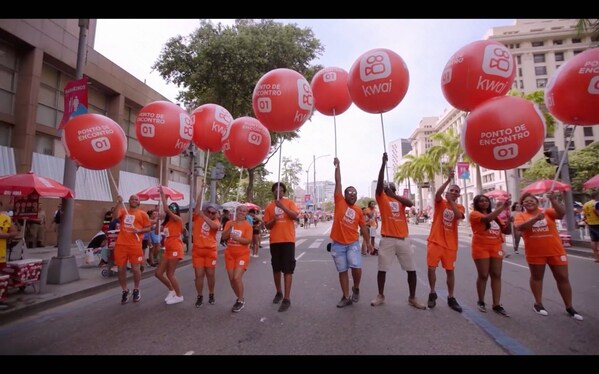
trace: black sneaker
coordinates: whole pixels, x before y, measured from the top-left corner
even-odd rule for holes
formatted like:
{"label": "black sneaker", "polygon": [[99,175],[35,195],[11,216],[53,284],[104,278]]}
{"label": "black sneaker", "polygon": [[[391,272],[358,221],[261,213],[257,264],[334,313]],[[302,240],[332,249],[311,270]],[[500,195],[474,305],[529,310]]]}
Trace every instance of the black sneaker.
{"label": "black sneaker", "polygon": [[125,304],[127,303],[129,299],[130,291],[128,290],[124,290],[123,292],[122,290],[122,295],[121,304]]}
{"label": "black sneaker", "polygon": [[199,295],[196,300],[195,307],[198,308],[202,306],[203,304],[203,295]]}
{"label": "black sneaker", "polygon": [[500,305],[497,305],[492,307],[492,310],[496,313],[506,317],[509,317],[509,315],[505,309]]}
{"label": "black sneaker", "polygon": [[337,305],[338,308],[341,308],[352,305],[353,303],[351,299],[351,298],[342,297],[342,298]]}
{"label": "black sneaker", "polygon": [[291,304],[289,299],[283,299],[281,304],[278,310],[278,312],[284,312],[288,310]]}
{"label": "black sneaker", "polygon": [[215,301],[214,294],[209,294],[209,304],[214,305],[215,303]]}
{"label": "black sneaker", "polygon": [[138,289],[134,289],[133,292],[133,302],[139,302],[141,299],[140,291]]}
{"label": "black sneaker", "polygon": [[273,299],[273,304],[277,304],[281,302],[282,299],[283,301],[283,294],[281,292],[277,292],[274,298]]}
{"label": "black sneaker", "polygon": [[352,292],[351,299],[353,303],[357,303],[359,300],[359,289],[354,287],[352,287]]}
{"label": "black sneaker", "polygon": [[533,309],[535,312],[536,313],[543,316],[548,316],[548,313],[542,304],[533,304]]}
{"label": "black sneaker", "polygon": [[236,312],[235,313],[239,312],[243,309],[245,305],[245,301],[241,301],[237,300],[232,308],[232,312]]}
{"label": "black sneaker", "polygon": [[576,312],[574,308],[571,307],[566,309],[567,312],[570,316],[571,317],[576,320],[582,321],[583,319],[583,317],[577,312]]}
{"label": "black sneaker", "polygon": [[448,297],[448,306],[452,309],[460,313],[462,312],[462,307],[460,306],[455,298],[456,297]]}
{"label": "black sneaker", "polygon": [[434,293],[429,293],[429,295],[427,305],[429,309],[431,309],[435,307],[436,305],[437,294],[433,292]]}

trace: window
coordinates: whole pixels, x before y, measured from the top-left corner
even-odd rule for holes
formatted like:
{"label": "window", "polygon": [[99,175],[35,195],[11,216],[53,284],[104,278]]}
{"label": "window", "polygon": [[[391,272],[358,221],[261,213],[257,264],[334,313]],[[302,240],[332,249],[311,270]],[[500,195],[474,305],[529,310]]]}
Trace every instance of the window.
{"label": "window", "polygon": [[521,63],[521,55],[517,55],[516,58],[517,64],[520,65]]}
{"label": "window", "polygon": [[[570,147],[569,145],[568,150],[575,150],[575,145],[573,140],[571,143],[570,141]],[[568,143],[568,140],[566,139],[564,139],[564,149],[565,149]]]}
{"label": "window", "polygon": [[581,38],[572,38],[572,43],[577,44],[582,42]]}
{"label": "window", "polygon": [[120,166],[120,170],[123,171],[150,176],[153,177],[158,177],[158,168],[156,164],[150,163],[129,157],[125,157],[125,159],[121,162]]}
{"label": "window", "polygon": [[547,79],[543,78],[542,79],[538,79],[536,80],[537,84],[537,88],[543,88],[545,87],[547,83]]}
{"label": "window", "polygon": [[17,58],[16,51],[8,45],[3,43],[0,40],[0,112],[12,115],[14,115],[14,102],[16,90],[18,60]]}
{"label": "window", "polygon": [[522,68],[518,68],[518,77],[522,77]]}
{"label": "window", "polygon": [[520,80],[519,83],[519,89],[522,90],[524,89],[524,85],[522,80]]}
{"label": "window", "polygon": [[535,63],[544,63],[545,61],[545,54],[533,54],[533,59]]}
{"label": "window", "polygon": [[568,138],[571,137],[574,131],[574,126],[565,126],[564,129],[564,139],[567,141]]}
{"label": "window", "polygon": [[74,78],[44,63],[42,70],[42,74],[39,92],[36,121],[41,124],[50,127],[57,128],[62,118],[64,110],[64,94],[63,90],[68,80],[74,80]]}
{"label": "window", "polygon": [[107,103],[108,101],[105,94],[92,87],[88,87],[88,112],[102,115],[107,117]]}
{"label": "window", "polygon": [[553,40],[553,45],[561,45],[563,44],[563,40]]}
{"label": "window", "polygon": [[587,146],[595,142],[593,141],[595,140],[585,140],[585,146]]}
{"label": "window", "polygon": [[564,61],[564,53],[562,52],[555,52],[555,60],[556,62],[560,61]]}
{"label": "window", "polygon": [[583,126],[583,132],[584,136],[591,136],[591,138],[594,134],[593,133],[593,127],[587,126]]}
{"label": "window", "polygon": [[540,47],[544,46],[544,42],[542,41],[534,41],[536,42],[532,42],[532,47]]}
{"label": "window", "polygon": [[574,54],[575,55],[579,54],[585,51],[583,50],[576,50],[573,52]]}
{"label": "window", "polygon": [[535,66],[535,75],[539,76],[540,75],[547,75],[547,73],[546,66]]}
{"label": "window", "polygon": [[37,133],[35,140],[35,152],[46,155],[52,156],[54,153],[54,138],[50,136]]}
{"label": "window", "polygon": [[0,123],[0,146],[5,146],[9,147],[10,146],[12,125],[11,127],[9,124],[8,124],[1,122]]}

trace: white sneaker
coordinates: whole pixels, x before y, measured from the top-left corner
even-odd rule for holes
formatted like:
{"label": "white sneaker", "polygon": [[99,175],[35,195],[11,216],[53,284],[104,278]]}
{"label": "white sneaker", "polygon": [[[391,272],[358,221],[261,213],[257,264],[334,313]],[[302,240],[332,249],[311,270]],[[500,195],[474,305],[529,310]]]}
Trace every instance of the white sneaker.
{"label": "white sneaker", "polygon": [[165,298],[164,301],[168,303],[168,300],[175,296],[176,296],[176,292],[173,290],[174,291],[169,291],[169,292]]}
{"label": "white sneaker", "polygon": [[169,305],[183,302],[184,300],[183,296],[176,296],[176,294],[165,302]]}
{"label": "white sneaker", "polygon": [[385,300],[384,296],[377,294],[377,295],[371,302],[371,306],[379,306],[383,304],[384,304]]}

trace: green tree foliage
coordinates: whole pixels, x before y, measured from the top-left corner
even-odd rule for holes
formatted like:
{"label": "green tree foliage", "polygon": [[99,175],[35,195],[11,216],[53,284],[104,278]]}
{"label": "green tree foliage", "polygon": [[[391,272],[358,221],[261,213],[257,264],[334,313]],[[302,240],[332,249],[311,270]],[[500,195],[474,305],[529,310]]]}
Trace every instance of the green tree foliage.
{"label": "green tree foliage", "polygon": [[[176,83],[182,90],[176,99],[183,101],[186,107],[194,108],[206,103],[213,103],[223,106],[236,118],[244,116],[253,116],[252,96],[255,85],[264,74],[276,68],[288,68],[299,72],[309,81],[322,66],[309,64],[323,53],[324,49],[310,28],[301,28],[294,24],[283,24],[268,20],[237,19],[233,26],[215,25],[209,20],[201,20],[200,27],[188,36],[177,36],[168,40],[159,57],[152,67],[168,82]],[[250,202],[253,198],[254,171],[264,167],[264,163],[248,171],[248,185],[245,198]],[[299,135],[295,132],[271,133],[271,145],[279,145],[282,139],[291,140]],[[211,158],[210,165],[214,165],[217,157]]]}
{"label": "green tree foliage", "polygon": [[545,120],[546,126],[546,136],[553,136],[555,129],[556,120],[550,113],[547,108],[544,101],[544,90],[538,90],[527,94],[515,89],[513,89],[508,92],[508,95],[513,96],[520,97],[530,101],[536,104],[543,115]]}
{"label": "green tree foliage", "polygon": [[556,166],[550,164],[546,162],[545,158],[542,158],[533,163],[533,164],[530,168],[526,169],[520,182],[520,188],[524,188],[529,184],[536,181],[543,179],[554,179],[556,171]]}
{"label": "green tree foliage", "polygon": [[582,191],[582,184],[599,173],[599,142],[595,142],[582,149],[575,151],[569,153],[569,162],[571,171],[570,175],[573,191]]}
{"label": "green tree foliage", "polygon": [[376,202],[375,200],[369,197],[361,197],[361,198],[357,200],[357,205],[358,205],[365,208],[366,207],[368,207],[368,204],[372,201]]}
{"label": "green tree foliage", "polygon": [[298,159],[291,160],[291,159],[287,157],[283,157],[281,163],[281,175],[280,179],[286,185],[289,198],[295,198],[294,186],[298,186],[300,182],[299,174],[303,171],[302,165]]}

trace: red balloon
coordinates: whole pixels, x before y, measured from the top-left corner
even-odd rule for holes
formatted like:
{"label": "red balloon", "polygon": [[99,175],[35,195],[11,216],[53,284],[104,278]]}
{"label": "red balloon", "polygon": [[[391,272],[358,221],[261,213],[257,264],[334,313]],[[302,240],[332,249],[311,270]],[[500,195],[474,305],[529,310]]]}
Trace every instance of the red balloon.
{"label": "red balloon", "polygon": [[138,114],[135,122],[137,139],[144,148],[151,153],[157,156],[166,157],[175,156],[183,152],[189,145],[193,137],[193,127],[190,117],[186,111],[175,104],[165,101],[155,101],[142,108]]}
{"label": "red balloon", "polygon": [[554,73],[545,89],[545,104],[552,115],[564,123],[583,126],[599,124],[599,48],[594,48],[585,51],[571,58]]}
{"label": "red balloon", "polygon": [[356,105],[361,109],[369,113],[384,113],[396,107],[402,100],[407,92],[409,84],[409,71],[403,59],[396,53],[388,49],[378,48],[369,51],[361,55],[354,63],[349,72],[348,87],[351,98]]}
{"label": "red balloon", "polygon": [[98,114],[84,114],[73,117],[65,125],[61,140],[65,148],[67,156],[72,159],[80,166],[93,170],[100,170],[110,168],[117,165],[124,159],[127,149],[127,141],[126,136],[123,130],[116,122],[109,118]]}
{"label": "red balloon", "polygon": [[279,68],[271,71],[262,76],[256,85],[253,92],[253,109],[257,119],[271,131],[278,132],[287,132],[296,130],[303,125],[310,116],[313,110],[313,97],[310,85],[304,77],[294,70],[283,68]]}
{"label": "red balloon", "polygon": [[447,63],[443,71],[441,79],[441,87],[446,100],[455,108],[465,111],[471,111],[478,105],[491,98],[504,95],[511,89],[516,73],[514,58],[506,47],[499,42],[488,40],[481,40],[469,44],[463,47],[454,54]]}
{"label": "red balloon", "polygon": [[266,157],[270,149],[271,139],[268,129],[256,119],[251,117],[241,117],[234,120],[228,128],[226,133],[222,139],[222,147],[224,155],[229,162],[235,166],[247,168],[252,168],[260,164]]}
{"label": "red balloon", "polygon": [[543,144],[545,137],[545,122],[543,116],[535,104],[519,97],[505,96],[490,99],[475,108],[467,117],[461,136],[462,147],[468,156],[476,163],[488,169],[503,170],[515,168],[529,161],[539,150]]}
{"label": "red balloon", "polygon": [[314,97],[314,106],[319,112],[325,115],[340,115],[350,107],[352,103],[347,84],[348,78],[348,74],[344,69],[336,67],[326,67],[316,73],[311,82],[311,87]]}
{"label": "red balloon", "polygon": [[233,120],[232,116],[226,109],[219,105],[215,104],[204,104],[193,111],[191,115],[191,120],[193,127],[193,141],[196,146],[204,151],[219,152],[222,148],[222,137]]}

